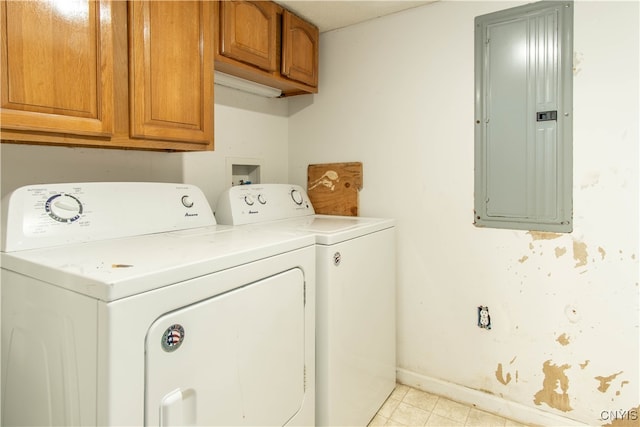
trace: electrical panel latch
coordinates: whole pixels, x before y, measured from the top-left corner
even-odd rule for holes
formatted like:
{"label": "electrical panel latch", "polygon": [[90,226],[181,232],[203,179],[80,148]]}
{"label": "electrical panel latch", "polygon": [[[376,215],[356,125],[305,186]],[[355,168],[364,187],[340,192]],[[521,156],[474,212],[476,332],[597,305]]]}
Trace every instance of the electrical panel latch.
{"label": "electrical panel latch", "polygon": [[542,112],[537,112],[537,121],[546,121],[557,120],[557,111],[546,111]]}

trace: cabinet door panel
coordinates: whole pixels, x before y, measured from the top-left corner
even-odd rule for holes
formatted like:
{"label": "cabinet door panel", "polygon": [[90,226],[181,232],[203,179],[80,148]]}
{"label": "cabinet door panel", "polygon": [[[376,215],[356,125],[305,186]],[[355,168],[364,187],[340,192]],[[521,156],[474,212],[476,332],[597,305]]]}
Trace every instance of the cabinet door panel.
{"label": "cabinet door panel", "polygon": [[278,64],[278,36],[278,7],[275,3],[262,1],[222,1],[220,5],[221,33],[220,46],[220,53],[227,57],[253,65],[268,71],[276,71]]}
{"label": "cabinet door panel", "polygon": [[318,47],[319,33],[316,27],[287,11],[283,12],[282,70],[282,74],[291,79],[296,80],[314,87],[318,85]]}
{"label": "cabinet door panel", "polygon": [[113,40],[110,5],[107,1],[88,1],[74,1],[69,8],[65,2],[43,1],[33,2],[14,1],[2,2],[2,34],[1,111],[2,128],[8,129],[44,131],[94,135],[110,135],[113,130]]}
{"label": "cabinet door panel", "polygon": [[200,144],[213,144],[213,14],[211,2],[185,1],[135,1],[129,3],[130,37],[130,129],[132,137],[192,142]]}

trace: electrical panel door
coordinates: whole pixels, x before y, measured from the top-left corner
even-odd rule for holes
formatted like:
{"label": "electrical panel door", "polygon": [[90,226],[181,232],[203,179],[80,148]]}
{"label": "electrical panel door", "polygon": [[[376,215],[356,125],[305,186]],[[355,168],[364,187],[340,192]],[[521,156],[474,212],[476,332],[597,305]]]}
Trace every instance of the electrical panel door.
{"label": "electrical panel door", "polygon": [[477,17],[475,23],[476,128],[475,135],[475,225],[483,227],[507,228],[567,232],[572,231],[572,140],[572,59],[573,2],[540,2]]}

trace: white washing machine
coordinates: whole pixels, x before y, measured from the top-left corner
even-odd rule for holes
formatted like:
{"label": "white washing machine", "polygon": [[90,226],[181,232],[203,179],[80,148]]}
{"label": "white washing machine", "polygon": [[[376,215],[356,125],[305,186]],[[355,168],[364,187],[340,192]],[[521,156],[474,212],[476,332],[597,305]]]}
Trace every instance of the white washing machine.
{"label": "white washing machine", "polygon": [[106,426],[177,425],[314,425],[315,387],[315,263],[314,238],[272,231],[252,232],[237,227],[218,226],[203,193],[196,187],[180,184],[138,183],[80,183],[27,186],[19,189],[3,200],[3,232],[1,260],[2,324],[2,425],[102,425]]}
{"label": "white washing machine", "polygon": [[243,225],[247,229],[288,231],[294,235],[312,234],[316,242],[316,276],[317,301],[316,312],[316,424],[334,426],[366,426],[395,387],[396,369],[396,341],[395,302],[396,267],[395,220],[388,219],[316,215],[305,191],[300,186],[281,184],[254,184],[233,187],[222,194],[216,206],[216,218],[220,224]]}

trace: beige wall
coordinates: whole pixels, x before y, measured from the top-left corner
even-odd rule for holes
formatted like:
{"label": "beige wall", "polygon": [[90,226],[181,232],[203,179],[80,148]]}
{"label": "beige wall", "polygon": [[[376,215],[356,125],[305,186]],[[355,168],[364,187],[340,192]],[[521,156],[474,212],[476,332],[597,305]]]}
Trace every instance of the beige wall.
{"label": "beige wall", "polygon": [[[523,231],[480,229],[473,227],[473,137],[474,117],[473,58],[474,16],[509,7],[517,3],[444,1],[321,35],[320,93],[312,98],[290,100],[289,139],[290,181],[305,184],[307,164],[337,161],[363,161],[365,186],[360,194],[362,215],[398,218],[398,350],[399,378],[414,385],[534,421],[558,424],[545,414],[553,414],[593,424],[606,423],[601,411],[628,409],[639,405],[638,258],[638,90],[639,2],[579,2],[575,3],[574,144],[574,233],[549,236]],[[476,306],[489,305],[493,328],[490,332],[476,327]],[[568,386],[565,397],[557,380]]]}

